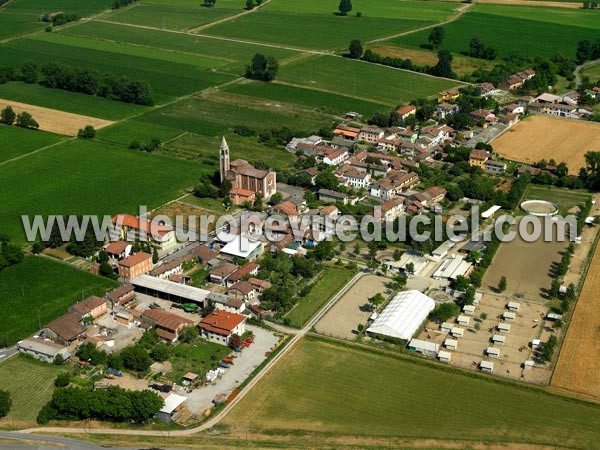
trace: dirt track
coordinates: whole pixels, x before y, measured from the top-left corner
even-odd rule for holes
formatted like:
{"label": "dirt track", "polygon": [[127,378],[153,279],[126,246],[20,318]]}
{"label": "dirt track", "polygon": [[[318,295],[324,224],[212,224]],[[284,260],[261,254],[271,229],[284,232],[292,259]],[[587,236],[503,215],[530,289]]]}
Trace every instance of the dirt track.
{"label": "dirt track", "polygon": [[543,159],[548,160],[553,159],[558,163],[565,161],[569,168],[569,173],[577,174],[580,168],[586,166],[584,156],[587,151],[600,150],[600,124],[596,123],[574,120],[553,118],[547,116],[535,115],[527,118],[493,141],[494,150],[502,156],[512,160],[527,163],[533,163]]}
{"label": "dirt track", "polygon": [[62,111],[16,102],[8,100],[0,99],[0,109],[10,105],[17,114],[24,111],[30,113],[34,119],[38,122],[40,130],[42,130],[70,136],[75,136],[79,129],[87,125],[92,125],[96,130],[110,125],[115,122],[97,118],[69,113]]}
{"label": "dirt track", "polygon": [[520,0],[478,0],[477,3],[492,4],[496,4],[516,6],[550,7],[564,8],[577,9],[581,9],[581,3],[565,2],[554,1]]}

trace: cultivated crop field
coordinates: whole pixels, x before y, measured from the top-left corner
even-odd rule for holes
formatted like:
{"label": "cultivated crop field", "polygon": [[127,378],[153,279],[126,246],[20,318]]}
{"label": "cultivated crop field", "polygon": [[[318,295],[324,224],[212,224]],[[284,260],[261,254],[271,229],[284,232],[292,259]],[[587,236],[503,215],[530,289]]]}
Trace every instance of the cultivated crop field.
{"label": "cultivated crop field", "polygon": [[2,389],[10,392],[12,403],[12,407],[7,417],[0,420],[0,427],[35,425],[36,418],[39,411],[50,399],[54,390],[54,380],[58,374],[67,370],[57,366],[29,359],[21,355],[17,355],[0,364],[0,380],[2,380]]}
{"label": "cultivated crop field", "polygon": [[563,343],[551,383],[553,387],[569,392],[600,399],[600,309],[598,303],[598,293],[600,289],[600,247],[597,247],[594,254],[565,338]]}
{"label": "cultivated crop field", "polygon": [[[3,206],[0,212],[0,223],[4,232],[17,242],[23,242],[24,236],[21,215],[52,214],[113,214],[123,212],[138,214],[138,205],[147,205],[150,210],[182,194],[184,189],[194,185],[203,172],[201,167],[194,162],[184,161],[117,147],[102,142],[77,140],[61,144],[47,151],[43,151],[0,167],[0,202]],[[23,180],[29,180],[27,190],[22,190]]]}
{"label": "cultivated crop field", "polygon": [[[543,391],[476,375],[467,377],[461,372],[415,361],[308,339],[302,342],[274,369],[238,405],[224,420],[231,430],[287,435],[307,433],[314,435],[359,436],[365,439],[371,436],[400,436],[404,438],[458,440],[510,443],[558,445],[573,448],[592,448],[591,444],[599,439],[600,406],[580,402],[551,395]],[[441,402],[452,407],[434,407]],[[545,411],[541,421],[540,411]]]}
{"label": "cultivated crop field", "polygon": [[346,268],[335,266],[328,266],[314,284],[311,291],[305,297],[299,298],[295,306],[286,316],[295,326],[302,326],[347,283],[353,278],[354,272]]}
{"label": "cultivated crop field", "polygon": [[63,111],[45,108],[2,99],[0,97],[0,110],[10,105],[16,114],[26,111],[31,114],[39,125],[39,129],[53,133],[73,136],[77,135],[78,130],[88,125],[92,126],[96,129],[100,129],[113,123],[111,121],[69,113]]}
{"label": "cultivated crop field", "polygon": [[580,168],[586,166],[584,156],[586,152],[600,149],[600,124],[591,122],[567,120],[538,115],[534,115],[527,118],[493,141],[494,150],[504,157],[508,159],[531,164],[542,159],[548,160],[553,159],[558,163],[567,162],[570,174],[577,174]]}
{"label": "cultivated crop field", "polygon": [[0,142],[2,143],[0,147],[0,163],[8,160],[31,152],[43,147],[54,144],[60,141],[63,137],[55,134],[42,132],[33,130],[28,130],[14,126],[10,126],[0,125]]}
{"label": "cultivated crop field", "polygon": [[[574,58],[578,41],[584,39],[595,40],[597,35],[598,14],[594,11],[536,6],[517,6],[482,4],[475,4],[458,20],[444,26],[445,35],[442,47],[455,53],[460,53],[469,50],[469,40],[476,35],[487,45],[495,44],[499,51],[499,57],[504,57],[515,51],[530,57],[540,56],[549,57],[559,52]],[[417,48],[427,43],[428,30],[396,38],[391,41],[401,46]]]}
{"label": "cultivated crop field", "polygon": [[67,312],[68,306],[90,295],[103,295],[105,291],[115,286],[116,282],[74,268],[69,265],[51,260],[45,257],[29,256],[22,263],[10,267],[0,272],[0,302],[3,308],[3,318],[0,322],[0,336],[13,344],[40,329],[40,325],[46,324]]}

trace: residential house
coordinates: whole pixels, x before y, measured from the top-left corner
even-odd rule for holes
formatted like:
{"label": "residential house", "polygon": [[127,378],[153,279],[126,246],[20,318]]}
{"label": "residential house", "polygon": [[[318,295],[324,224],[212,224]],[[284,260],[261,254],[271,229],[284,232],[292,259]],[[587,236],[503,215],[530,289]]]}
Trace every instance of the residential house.
{"label": "residential house", "polygon": [[255,291],[259,294],[263,293],[266,290],[272,287],[271,283],[265,280],[263,280],[256,278],[250,277],[247,281],[254,287]]}
{"label": "residential house", "polygon": [[416,114],[416,107],[412,105],[406,105],[397,109],[396,112],[403,120],[406,120],[408,117],[413,116]]}
{"label": "residential house", "polygon": [[337,166],[344,162],[349,157],[348,150],[344,148],[329,148],[329,149],[322,151],[317,152],[316,156],[316,160],[325,164],[332,166]]}
{"label": "residential house", "polygon": [[484,169],[486,163],[492,156],[488,151],[479,149],[474,149],[469,155],[469,165],[472,167],[478,167]]}
{"label": "residential house", "polygon": [[202,264],[208,264],[210,260],[214,260],[217,257],[218,253],[210,249],[206,244],[202,244],[192,250],[193,255],[198,258],[198,261]]}
{"label": "residential house", "polygon": [[172,275],[179,274],[183,273],[183,261],[178,258],[171,261],[160,265],[156,267],[150,271],[150,275],[163,279],[170,279]]}
{"label": "residential house", "polygon": [[186,327],[193,326],[193,321],[184,317],[175,314],[168,311],[157,309],[148,309],[143,312],[141,316],[142,323],[155,328],[159,337],[170,342],[176,342],[181,331]]}
{"label": "residential house", "polygon": [[527,81],[534,77],[536,73],[534,69],[527,69],[527,70],[515,74],[509,75],[505,81],[499,84],[499,88],[507,90],[515,90],[521,88],[525,83]]}
{"label": "residential house", "polygon": [[502,111],[507,114],[524,114],[525,112],[525,105],[515,103],[511,103],[502,107]]}
{"label": "residential house", "polygon": [[256,303],[256,291],[253,285],[248,281],[239,281],[230,287],[228,291],[228,295],[232,298],[244,304],[244,302],[251,303]]}
{"label": "residential house", "polygon": [[534,113],[545,114],[558,117],[573,118],[573,114],[577,109],[577,107],[570,105],[555,103],[546,103],[534,102],[529,105],[529,112]]}
{"label": "residential house", "polygon": [[421,143],[423,143],[426,149],[430,149],[436,145],[440,145],[446,140],[450,138],[455,131],[453,128],[446,125],[435,125],[431,126],[425,127],[421,130],[417,144],[422,138],[427,139]]}
{"label": "residential house", "polygon": [[340,202],[347,205],[350,201],[350,197],[346,194],[331,190],[327,189],[320,189],[317,193],[319,200],[325,202],[329,202],[333,203]]}
{"label": "residential house", "polygon": [[445,119],[450,115],[456,114],[459,110],[459,106],[455,104],[452,104],[445,102],[442,103],[437,105],[436,108],[437,118],[440,119]]}
{"label": "residential house", "polygon": [[225,286],[228,278],[240,267],[236,264],[224,262],[222,264],[213,268],[210,273],[210,281],[213,283]]}
{"label": "residential house", "polygon": [[349,165],[343,165],[336,173],[340,179],[340,184],[344,186],[351,187],[355,189],[368,188],[370,184],[371,180],[371,176],[369,172],[363,171]]}
{"label": "residential house", "polygon": [[113,308],[116,306],[123,306],[135,299],[136,295],[133,284],[125,284],[114,289],[106,293],[106,296],[112,304]]}
{"label": "residential house", "polygon": [[486,97],[492,94],[495,89],[494,85],[491,83],[485,82],[483,83],[477,83],[475,86],[479,88],[481,92],[481,97]]}
{"label": "residential house", "polygon": [[128,214],[118,214],[111,219],[115,227],[116,236],[110,236],[110,240],[114,241],[117,236],[120,240],[131,242],[137,240],[150,243],[152,245],[164,250],[174,247],[177,243],[176,235],[172,226],[164,224],[145,218],[138,218]]}
{"label": "residential house", "polygon": [[417,201],[424,206],[431,206],[436,204],[444,199],[446,194],[446,190],[438,186],[433,186],[421,192],[415,193],[412,198]]}
{"label": "residential house", "polygon": [[363,127],[360,131],[358,135],[358,140],[367,142],[375,144],[384,137],[384,130],[383,130],[376,126],[371,125],[369,126]]}
{"label": "residential house", "polygon": [[239,206],[245,203],[253,203],[256,199],[256,193],[251,190],[240,188],[232,188],[229,192],[229,197],[233,205]]}
{"label": "residential house", "polygon": [[130,280],[142,275],[147,274],[151,271],[153,266],[152,255],[144,252],[139,252],[120,261],[119,260],[118,266],[119,276],[124,279]]}
{"label": "residential house", "polygon": [[484,167],[484,172],[490,175],[502,175],[505,171],[507,166],[506,163],[489,159],[485,162]]}
{"label": "residential house", "polygon": [[81,317],[77,314],[69,312],[47,324],[43,331],[45,336],[58,343],[67,346],[84,334],[85,330],[82,324]]}
{"label": "residential house", "polygon": [[132,247],[132,244],[124,241],[115,241],[110,243],[106,246],[105,250],[109,258],[116,260],[120,260],[130,255]]}
{"label": "residential house", "polygon": [[226,282],[226,286],[229,287],[241,281],[246,277],[253,275],[257,275],[260,268],[259,264],[255,262],[249,262],[238,268],[227,278]]}
{"label": "residential house", "polygon": [[228,346],[230,338],[234,334],[241,336],[245,333],[245,322],[247,317],[239,314],[227,312],[216,308],[214,312],[203,318],[199,324],[201,335],[207,340]]}
{"label": "residential house", "polygon": [[[404,214],[405,207],[402,200],[396,199],[398,200],[389,200],[385,202],[380,206],[381,216],[381,221],[392,221]],[[377,207],[376,206],[371,215],[375,216],[375,212]]]}
{"label": "residential house", "polygon": [[300,172],[299,175],[304,177],[308,179],[311,185],[315,185],[316,181],[316,177],[320,174],[319,170],[315,167],[311,167]]}
{"label": "residential house", "polygon": [[473,111],[468,114],[477,124],[490,124],[497,123],[498,120],[494,113],[488,110],[482,109]]}
{"label": "residential house", "polygon": [[244,301],[234,296],[230,295],[228,290],[228,294],[222,294],[214,292],[210,292],[207,298],[209,302],[213,305],[218,309],[233,313],[237,313],[239,314],[245,311],[246,307]]}
{"label": "residential house", "polygon": [[106,299],[95,296],[91,296],[69,307],[68,312],[78,315],[82,319],[89,317],[92,319],[95,319],[105,314],[108,310],[108,302]]}
{"label": "residential house", "polygon": [[299,144],[312,145],[318,145],[324,142],[322,136],[313,135],[308,137],[302,138],[292,138],[290,142],[288,143],[286,147],[289,151],[293,152],[297,151]]}
{"label": "residential house", "polygon": [[340,136],[347,140],[355,141],[358,137],[360,129],[348,126],[344,124],[339,124],[333,131],[333,136]]}
{"label": "residential house", "polygon": [[450,89],[452,90],[444,91],[438,93],[438,103],[448,102],[451,101],[455,100],[460,96],[460,92],[456,89]]}
{"label": "residential house", "polygon": [[512,126],[518,122],[519,120],[519,115],[512,113],[506,113],[500,120],[500,122],[504,124],[508,127]]}

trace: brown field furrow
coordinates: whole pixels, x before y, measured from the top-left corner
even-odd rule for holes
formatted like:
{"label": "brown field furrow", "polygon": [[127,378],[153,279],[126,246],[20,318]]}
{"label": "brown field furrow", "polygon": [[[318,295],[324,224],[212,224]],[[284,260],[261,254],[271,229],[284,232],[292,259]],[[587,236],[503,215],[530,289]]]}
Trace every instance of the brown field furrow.
{"label": "brown field furrow", "polygon": [[87,116],[70,113],[58,110],[41,107],[8,100],[0,99],[0,110],[10,105],[17,114],[25,111],[31,114],[34,119],[38,122],[40,130],[71,136],[75,136],[80,128],[91,124],[96,130],[115,123],[111,121]]}
{"label": "brown field furrow", "polygon": [[569,391],[600,399],[600,301],[600,247],[596,247],[592,261],[567,333],[560,354],[552,380],[552,386],[561,390]]}
{"label": "brown field furrow", "polygon": [[527,118],[510,129],[492,142],[495,151],[507,159],[531,164],[542,159],[548,160],[553,159],[558,163],[565,161],[569,168],[569,173],[577,174],[580,168],[586,166],[584,156],[587,151],[600,151],[600,123],[554,118],[546,116],[535,115]]}

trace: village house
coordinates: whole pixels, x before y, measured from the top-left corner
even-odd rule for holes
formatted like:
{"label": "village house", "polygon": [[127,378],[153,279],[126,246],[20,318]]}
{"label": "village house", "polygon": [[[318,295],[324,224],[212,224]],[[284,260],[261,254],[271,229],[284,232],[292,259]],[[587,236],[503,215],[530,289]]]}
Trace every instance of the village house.
{"label": "village house", "polygon": [[118,266],[119,276],[124,279],[129,280],[133,279],[141,275],[147,274],[151,271],[153,266],[152,255],[144,252],[139,252],[120,261],[119,260]]}
{"label": "village house", "polygon": [[524,114],[525,112],[525,106],[521,104],[513,103],[508,104],[502,107],[502,111],[507,114]]}
{"label": "village house", "polygon": [[170,342],[176,342],[179,336],[179,333],[186,327],[193,326],[193,321],[170,312],[158,309],[148,309],[143,312],[141,316],[142,323],[149,327],[155,328],[159,337]]}
{"label": "village house", "polygon": [[439,93],[438,94],[438,103],[439,103],[447,102],[455,100],[460,96],[460,92],[456,89],[451,89],[453,90],[443,91]]}
{"label": "village house", "polygon": [[69,345],[84,334],[85,330],[82,324],[81,317],[77,314],[69,312],[47,324],[43,331],[45,336],[53,341],[65,346]]}
{"label": "village house", "polygon": [[478,167],[484,170],[485,163],[493,156],[489,152],[485,150],[475,149],[469,155],[469,165],[472,167]]}
{"label": "village house", "polygon": [[150,271],[150,275],[163,279],[170,279],[172,275],[179,274],[183,273],[183,261],[180,259],[175,259],[175,260],[162,264],[156,267]]}
{"label": "village house", "polygon": [[558,117],[573,118],[577,118],[579,117],[572,114],[578,109],[575,106],[563,104],[556,103],[542,102],[535,102],[530,104],[528,108],[530,113],[536,113],[549,115]]}
{"label": "village house", "polygon": [[397,190],[393,182],[388,179],[384,178],[376,181],[370,188],[370,193],[369,193],[371,197],[379,198],[385,200],[391,199],[397,194]]}
{"label": "village house", "polygon": [[316,157],[317,162],[320,162],[332,166],[337,166],[344,162],[349,157],[347,149],[343,148],[331,148],[324,151],[317,152]]}
{"label": "village house", "polygon": [[454,104],[446,103],[448,102],[444,102],[442,103],[437,105],[436,108],[437,118],[440,119],[446,119],[449,115],[456,114],[459,110],[459,106]]}
{"label": "village house", "polygon": [[210,280],[212,283],[221,285],[225,286],[228,277],[232,275],[239,267],[238,265],[226,262],[223,262],[222,264],[215,267],[211,270],[210,275]]}
{"label": "village house", "polygon": [[132,244],[124,241],[115,241],[110,243],[106,246],[105,250],[110,259],[116,260],[120,260],[130,255],[132,247]]}
{"label": "village house", "polygon": [[446,190],[438,186],[433,186],[421,192],[415,193],[412,198],[417,201],[424,206],[431,206],[438,203],[444,199],[446,194]]}
{"label": "village house", "polygon": [[[162,250],[167,250],[177,245],[177,241],[175,232],[172,226],[163,224],[144,218],[138,218],[128,214],[119,214],[111,218],[119,239],[131,242],[138,240],[142,242],[147,242],[157,247]],[[116,236],[110,236],[110,240],[114,241]]]}
{"label": "village house", "polygon": [[107,299],[111,302],[113,308],[116,306],[123,306],[135,299],[136,295],[133,285],[129,284],[125,284],[107,292],[106,295]]}
{"label": "village house", "polygon": [[364,188],[365,189],[369,187],[371,180],[371,176],[369,172],[358,170],[357,168],[347,165],[345,165],[336,171],[336,175],[339,177],[341,185],[358,189]]}
{"label": "village house", "polygon": [[199,324],[200,331],[202,336],[209,341],[219,343],[227,346],[232,335],[236,334],[241,337],[245,331],[245,322],[247,317],[239,314],[227,312],[222,310],[216,309],[214,312],[206,316]]}
{"label": "village house", "polygon": [[527,70],[515,74],[509,75],[505,81],[499,84],[499,88],[506,90],[515,90],[521,88],[525,83],[527,81],[534,77],[536,73],[534,69],[527,69]]}
{"label": "village house", "polygon": [[298,146],[301,145],[315,146],[320,144],[324,142],[322,136],[313,135],[303,138],[292,138],[290,142],[286,146],[287,150],[295,153],[298,149]]}
{"label": "village house", "polygon": [[272,287],[271,283],[265,280],[263,280],[256,278],[250,277],[247,281],[254,287],[255,291],[259,294],[263,293],[266,290]]}
{"label": "village house", "polygon": [[253,204],[256,199],[256,193],[253,191],[241,188],[231,188],[228,194],[231,201],[233,205],[238,206],[248,203]]}
{"label": "village house", "polygon": [[245,302],[250,303],[256,303],[256,291],[254,286],[248,281],[239,281],[230,287],[228,291],[228,295],[232,298],[243,303]]}
{"label": "village house", "polygon": [[500,122],[504,124],[508,127],[512,126],[518,122],[519,120],[519,115],[512,113],[506,113],[500,120]]}
{"label": "village house", "polygon": [[477,83],[475,86],[479,88],[481,93],[481,97],[486,97],[492,94],[495,89],[494,85],[492,83],[486,82],[482,82],[484,83]]}
{"label": "village house", "polygon": [[[404,204],[402,200],[389,200],[380,205],[381,213],[381,221],[385,222],[388,221],[392,221],[404,214],[405,208]],[[375,216],[375,208],[371,213],[371,215]]]}
{"label": "village house", "polygon": [[241,299],[234,296],[230,295],[228,290],[228,294],[222,294],[214,292],[209,292],[207,299],[215,308],[232,313],[236,313],[240,314],[246,310],[245,302]]}
{"label": "village house", "polygon": [[505,171],[507,166],[506,163],[489,159],[485,162],[484,166],[484,170],[486,174],[491,175],[502,175]]}
{"label": "village house", "polygon": [[450,138],[455,131],[453,128],[446,125],[433,125],[431,126],[425,127],[421,130],[417,144],[422,138],[427,140],[422,142],[424,143],[426,148],[430,149],[436,145],[440,145],[446,140]]}
{"label": "village house", "polygon": [[227,278],[226,282],[226,286],[229,287],[238,282],[243,280],[245,277],[249,277],[252,275],[257,275],[260,268],[259,264],[255,262],[248,262],[236,270]]}
{"label": "village house", "polygon": [[497,123],[498,119],[493,112],[483,109],[472,111],[468,115],[478,124],[490,124]]}
{"label": "village house", "polygon": [[218,253],[210,249],[206,244],[202,244],[192,250],[192,254],[197,258],[200,264],[207,264],[213,260],[217,257]]}
{"label": "village house", "polygon": [[268,200],[273,194],[277,192],[276,185],[276,172],[269,170],[258,170],[247,161],[239,159],[230,162],[230,156],[229,147],[224,136],[219,149],[220,156],[219,160],[220,164],[220,179],[221,183],[227,180],[231,183],[232,189],[241,189],[252,192],[256,195],[260,195],[263,199]]}
{"label": "village house", "polygon": [[416,107],[412,105],[407,105],[401,107],[396,110],[396,113],[403,119],[401,120],[406,120],[408,117],[413,116],[416,114]]}
{"label": "village house", "polygon": [[358,135],[358,140],[363,141],[374,144],[384,137],[384,130],[383,130],[376,126],[371,125],[369,126],[363,127],[360,131]]}
{"label": "village house", "polygon": [[91,296],[69,307],[68,312],[78,315],[82,319],[89,317],[92,319],[95,319],[105,314],[108,310],[108,302],[106,299],[95,296]]}
{"label": "village house", "polygon": [[350,203],[350,197],[346,194],[331,190],[327,189],[320,189],[317,193],[320,201],[333,203],[340,202],[344,204]]}
{"label": "village house", "polygon": [[339,124],[333,131],[333,136],[340,136],[347,140],[354,141],[357,139],[360,131],[360,129],[348,126],[344,124]]}
{"label": "village house", "polygon": [[299,175],[304,177],[308,179],[310,184],[314,186],[316,182],[316,179],[320,172],[316,167],[310,167],[312,168],[305,169],[300,172]]}

